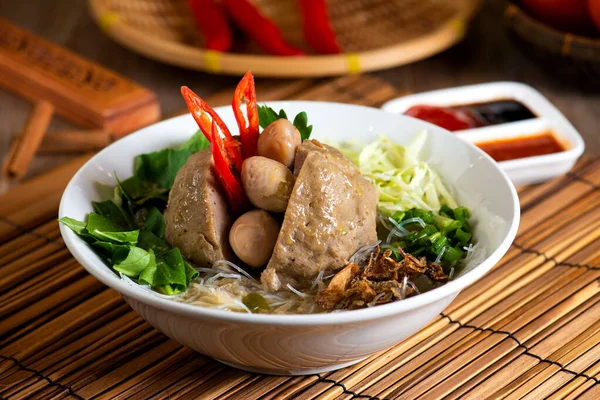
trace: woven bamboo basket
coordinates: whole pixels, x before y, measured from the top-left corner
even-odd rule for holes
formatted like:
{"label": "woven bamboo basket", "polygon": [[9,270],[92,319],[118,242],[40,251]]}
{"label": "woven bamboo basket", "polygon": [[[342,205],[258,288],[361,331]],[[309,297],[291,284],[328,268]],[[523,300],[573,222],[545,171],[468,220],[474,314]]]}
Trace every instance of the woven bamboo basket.
{"label": "woven bamboo basket", "polygon": [[[332,26],[343,50],[343,54],[329,55],[310,55],[303,57],[280,57],[261,54],[257,48],[241,39],[236,45],[235,52],[225,53],[202,50],[203,39],[196,29],[185,0],[89,0],[92,15],[104,32],[122,45],[155,60],[182,67],[215,73],[239,75],[251,70],[256,76],[279,77],[311,77],[340,75],[384,69],[409,63],[425,58],[449,48],[463,38],[470,19],[479,8],[480,0],[328,0],[327,4]],[[303,39],[298,9],[294,0],[253,0],[262,12],[279,26],[288,42],[309,52],[310,50]]]}
{"label": "woven bamboo basket", "polygon": [[600,38],[588,37],[560,31],[533,18],[515,4],[510,3],[507,7],[505,13],[505,24],[510,36],[521,50],[525,54],[549,73],[573,83],[577,83],[588,88],[600,88]]}

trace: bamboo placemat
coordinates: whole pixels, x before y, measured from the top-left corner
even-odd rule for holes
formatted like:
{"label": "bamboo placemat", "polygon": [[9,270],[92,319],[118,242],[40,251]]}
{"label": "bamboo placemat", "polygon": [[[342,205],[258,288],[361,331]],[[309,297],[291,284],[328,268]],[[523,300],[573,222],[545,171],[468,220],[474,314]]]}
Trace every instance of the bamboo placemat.
{"label": "bamboo placemat", "polygon": [[[446,398],[453,399],[514,398],[600,398],[600,158],[583,158],[569,174],[541,185],[519,188],[522,211],[521,227],[514,245],[500,263],[480,281],[463,291],[448,308],[425,328],[402,343],[349,368],[323,374],[299,377],[260,376],[233,369],[185,348],[156,331],[129,308],[114,290],[108,289],[77,264],[63,245],[55,219],[59,197],[70,176],[87,158],[83,157],[0,197],[0,397],[46,399],[85,398],[145,399],[149,398],[338,399]],[[284,91],[287,97],[346,102],[376,106],[399,93],[381,81],[370,77],[352,76],[311,86],[297,84]]]}

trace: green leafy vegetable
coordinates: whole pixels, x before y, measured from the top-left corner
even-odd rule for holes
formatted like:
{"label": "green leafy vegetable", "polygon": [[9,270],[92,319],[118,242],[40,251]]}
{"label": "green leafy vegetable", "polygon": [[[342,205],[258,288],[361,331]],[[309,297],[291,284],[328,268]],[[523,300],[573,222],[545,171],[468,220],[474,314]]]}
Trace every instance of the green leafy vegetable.
{"label": "green leafy vegetable", "polygon": [[130,207],[147,205],[148,203],[155,204],[164,208],[168,200],[169,189],[161,187],[158,184],[142,180],[138,178],[134,174],[134,176],[118,184],[119,196],[125,197]]}
{"label": "green leafy vegetable", "polygon": [[187,279],[185,263],[179,249],[175,248],[167,252],[164,258],[156,258],[156,269],[151,281],[151,286],[160,288],[163,293],[170,295],[185,291],[188,283]]}
{"label": "green leafy vegetable", "polygon": [[165,228],[165,224],[163,215],[157,208],[153,207],[149,210],[144,226],[144,227],[155,235],[160,238],[164,238]]}
{"label": "green leafy vegetable", "polygon": [[108,219],[97,213],[89,213],[86,228],[87,233],[99,240],[120,243],[127,243],[136,244],[139,233],[139,230],[129,231],[124,231],[119,227],[115,225]]}
{"label": "green leafy vegetable", "polygon": [[149,285],[155,289],[169,295],[180,293],[186,289],[190,282],[198,278],[198,273],[189,262],[184,260],[179,249],[171,248],[163,238],[165,229],[164,217],[160,211],[154,207],[140,210],[146,211],[145,221],[139,230],[128,231],[133,217],[112,200],[93,204],[96,211],[89,214],[86,223],[66,217],[59,220],[81,237],[87,240],[100,256],[116,271],[137,280],[139,284]]}
{"label": "green leafy vegetable", "polygon": [[191,282],[195,280],[199,276],[199,272],[188,262],[184,260],[185,265],[186,281],[187,282],[186,287]]}
{"label": "green leafy vegetable", "polygon": [[118,232],[119,228],[116,226],[109,220],[98,213],[93,212],[88,214],[87,221],[86,229],[90,234],[94,231],[109,232]]}
{"label": "green leafy vegetable", "polygon": [[126,243],[135,244],[137,241],[139,233],[139,230],[122,232],[104,232],[96,229],[96,230],[89,231],[91,235],[102,241],[106,241],[120,243]]}
{"label": "green leafy vegetable", "polygon": [[130,245],[117,244],[109,242],[96,241],[91,244],[94,248],[98,249],[100,254],[109,261],[111,265],[118,264],[127,258],[131,247]]}
{"label": "green leafy vegetable", "polygon": [[154,289],[169,295],[184,292],[190,282],[198,278],[198,273],[189,262],[185,261],[179,249],[174,249],[164,240],[165,224],[161,210],[166,206],[169,191],[179,170],[185,163],[191,154],[207,148],[210,144],[201,131],[197,131],[187,142],[175,149],[166,149],[135,157],[134,176],[124,181],[116,178],[117,184],[113,191],[114,199],[93,203],[94,212],[88,214],[86,223],[65,217],[58,220],[87,241],[101,258],[115,270],[135,280],[140,284],[149,285]]}
{"label": "green leafy vegetable", "polygon": [[142,229],[140,233],[138,242],[138,246],[148,251],[152,250],[157,255],[161,256],[167,253],[171,248],[164,239],[158,237],[148,230]]}
{"label": "green leafy vegetable", "polygon": [[166,294],[175,294],[184,291],[190,282],[197,278],[198,273],[182,256],[180,251],[169,246],[164,239],[165,224],[162,212],[167,204],[168,194],[179,170],[193,153],[208,148],[210,144],[201,131],[197,131],[190,139],[176,149],[166,149],[151,153],[137,156],[134,162],[134,176],[124,181],[117,180],[113,199],[100,202],[93,202],[94,211],[88,215],[87,222],[82,222],[66,217],[59,220],[89,243],[96,251],[114,270],[137,280],[141,284],[146,284]]}
{"label": "green leafy vegetable", "polygon": [[[87,232],[98,239],[112,241],[120,243],[136,243],[139,232],[139,230],[130,230],[130,225],[118,225],[112,220],[97,213],[90,213],[88,216],[86,228]],[[116,222],[120,221],[118,218]]]}
{"label": "green leafy vegetable", "polygon": [[127,257],[119,263],[114,265],[113,268],[117,271],[121,272],[126,275],[132,278],[137,278],[144,269],[146,269],[152,258],[150,253],[138,247],[131,246],[129,250]]}
{"label": "green leafy vegetable", "polygon": [[133,228],[132,222],[125,211],[118,205],[112,200],[109,200],[101,202],[92,202],[93,207],[96,212],[97,213],[108,220],[116,227],[123,230],[129,230]]}
{"label": "green leafy vegetable", "polygon": [[191,282],[197,278],[198,274],[191,264],[184,260],[179,249],[171,248],[165,240],[153,233],[164,234],[164,221],[162,215],[157,209],[151,209],[145,225],[141,230],[131,231],[119,231],[108,219],[97,213],[89,213],[87,224],[70,218],[63,218],[59,220],[83,238],[91,234],[95,239],[90,243],[102,258],[112,265],[113,269],[133,279],[137,279],[139,284],[146,284],[166,294],[171,295],[183,292]]}
{"label": "green leafy vegetable", "polygon": [[[265,105],[258,105],[259,125],[264,129],[273,122],[279,119],[289,119],[283,109],[278,113],[273,109]],[[293,124],[299,131],[302,140],[309,139],[312,132],[313,126],[308,124],[308,120],[306,112],[301,112],[293,119]]]}
{"label": "green leafy vegetable", "polygon": [[206,149],[210,144],[202,132],[199,129],[190,139],[176,149],[165,149],[155,152],[137,156],[134,161],[134,174],[131,178],[119,183],[119,187],[123,195],[129,200],[138,206],[154,201],[163,209],[166,204],[169,191],[179,170],[193,153]]}
{"label": "green leafy vegetable", "polygon": [[164,218],[158,209],[152,208],[148,211],[146,220],[140,230],[128,231],[130,222],[133,218],[111,200],[106,202],[94,203],[95,212],[90,213],[86,223],[66,217],[59,220],[81,237],[87,240],[100,256],[117,271],[133,279],[137,279],[139,284],[146,284],[166,294],[175,294],[180,293],[186,289],[189,283],[197,278],[198,273],[188,262],[184,260],[179,249],[172,249],[162,237],[165,229]]}
{"label": "green leafy vegetable", "polygon": [[154,252],[151,250],[149,251],[150,259],[146,268],[142,271],[138,277],[138,283],[142,285],[147,285],[153,287],[154,279],[155,273],[156,275],[157,267],[156,260]]}
{"label": "green leafy vegetable", "polygon": [[179,170],[185,163],[191,154],[207,148],[209,144],[203,133],[199,130],[187,141],[177,149],[171,149],[169,148],[150,153],[137,156],[134,161],[134,176],[139,180],[155,184],[162,188],[170,189]]}
{"label": "green leafy vegetable", "polygon": [[60,219],[59,218],[59,222],[63,224],[72,230],[77,234],[80,235],[87,233],[86,226],[88,225],[84,222],[78,221],[74,219],[68,217],[64,217]]}

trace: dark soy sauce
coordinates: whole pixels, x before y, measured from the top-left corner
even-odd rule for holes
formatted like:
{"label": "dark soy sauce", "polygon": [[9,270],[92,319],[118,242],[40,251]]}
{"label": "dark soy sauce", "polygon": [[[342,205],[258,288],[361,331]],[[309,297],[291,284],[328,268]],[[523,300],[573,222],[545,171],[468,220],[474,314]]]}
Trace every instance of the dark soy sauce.
{"label": "dark soy sauce", "polygon": [[536,118],[536,115],[528,108],[520,102],[513,100],[499,100],[493,102],[469,104],[450,107],[450,108],[464,111],[470,114],[481,122],[483,126],[495,125],[512,122]]}
{"label": "dark soy sauce", "polygon": [[476,128],[536,118],[536,116],[531,110],[521,103],[514,100],[507,99],[482,103],[478,103],[445,107],[441,106],[417,105],[410,107],[405,113],[405,115],[424,120],[449,130],[454,131]]}

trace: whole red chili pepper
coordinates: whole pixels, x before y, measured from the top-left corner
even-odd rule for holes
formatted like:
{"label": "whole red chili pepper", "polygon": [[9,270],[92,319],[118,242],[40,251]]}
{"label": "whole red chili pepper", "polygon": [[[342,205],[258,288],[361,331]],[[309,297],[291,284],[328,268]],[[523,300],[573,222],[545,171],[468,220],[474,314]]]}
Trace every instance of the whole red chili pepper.
{"label": "whole red chili pepper", "polygon": [[329,20],[325,0],[298,0],[303,20],[303,29],[305,38],[308,44],[318,53],[325,54],[340,53],[340,47]]}
{"label": "whole red chili pepper", "polygon": [[[259,125],[254,82],[253,75],[248,71],[237,86],[234,93],[232,104],[233,111],[240,131],[240,139],[242,146],[242,158],[244,159],[256,155],[259,132]],[[242,110],[242,104],[245,102],[247,119]]]}
{"label": "whole red chili pepper", "polygon": [[260,13],[258,9],[247,0],[221,0],[227,10],[229,15],[242,30],[247,35],[264,51],[270,54],[284,56],[295,56],[304,54],[302,51],[292,46],[286,42],[277,26],[271,21]]}
{"label": "whole red chili pepper", "polygon": [[225,148],[222,137],[218,134],[216,120],[213,119],[211,128],[213,140],[211,144],[214,164],[216,175],[227,196],[229,204],[235,213],[242,213],[247,207],[248,201],[246,195],[242,186],[230,169],[224,156],[225,152]]}
{"label": "whole red chili pepper", "polygon": [[[241,171],[242,158],[240,153],[238,144],[221,118],[209,105],[186,86],[182,86],[181,91],[188,108],[202,132],[212,144],[214,140],[213,135],[219,135],[219,130],[224,134],[225,138],[224,148],[226,151],[226,160],[234,167],[237,172]],[[213,129],[213,123],[215,123],[218,129]]]}
{"label": "whole red chili pepper", "polygon": [[213,0],[187,0],[188,4],[196,23],[197,28],[202,34],[204,38],[204,45],[207,49],[224,52],[230,50],[233,42],[232,36],[232,32],[228,23],[225,11],[218,3]]}

